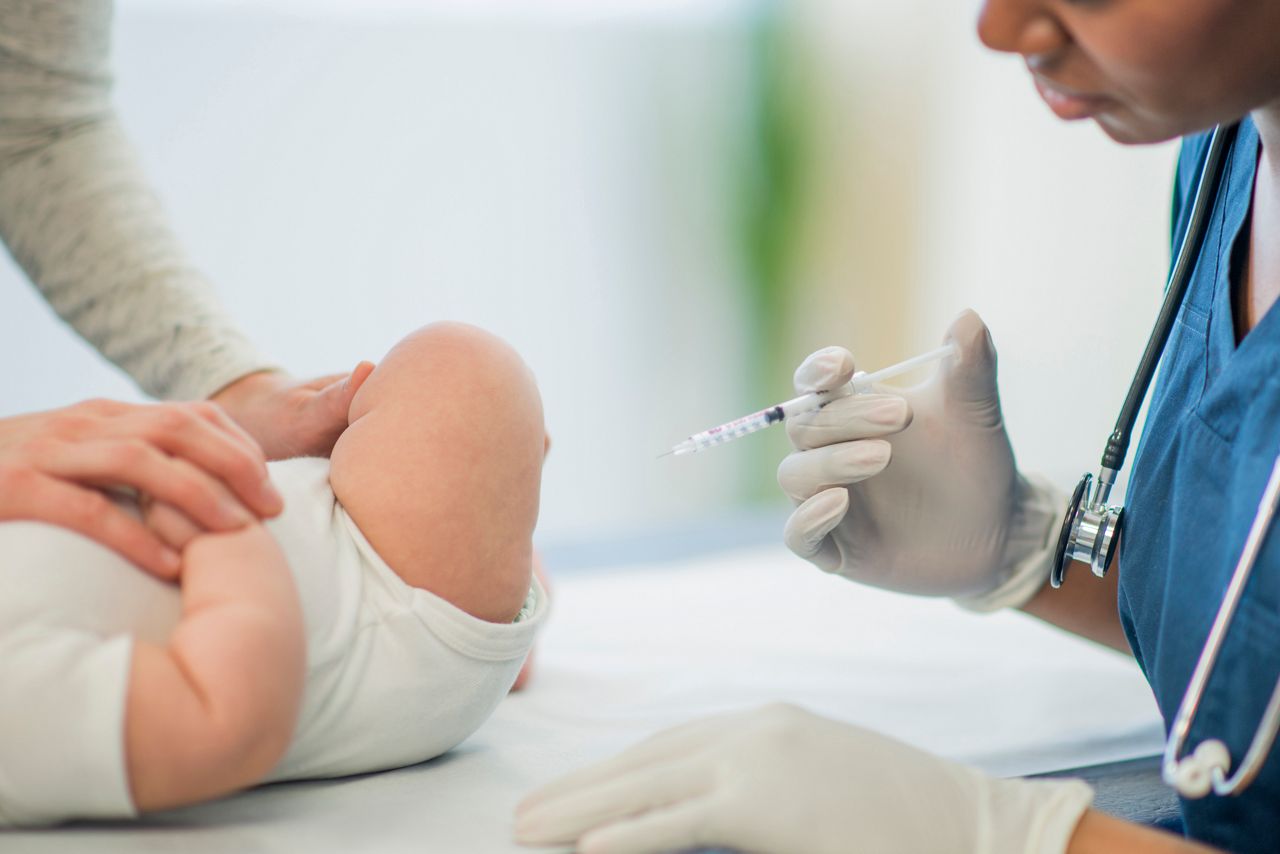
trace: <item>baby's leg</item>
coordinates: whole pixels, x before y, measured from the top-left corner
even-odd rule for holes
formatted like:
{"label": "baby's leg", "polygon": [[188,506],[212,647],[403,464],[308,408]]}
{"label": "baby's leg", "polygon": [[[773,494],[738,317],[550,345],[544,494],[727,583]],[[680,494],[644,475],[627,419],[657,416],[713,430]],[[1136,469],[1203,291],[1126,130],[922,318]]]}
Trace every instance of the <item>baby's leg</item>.
{"label": "baby's leg", "polygon": [[291,738],[303,688],[306,646],[301,612],[291,572],[276,543],[261,526],[253,525],[235,533],[198,536],[183,550],[182,617],[166,647],[136,642],[132,659],[126,706],[125,744],[130,789],[135,806],[142,812],[210,799],[259,782],[285,753]]}
{"label": "baby's leg", "polygon": [[350,425],[334,447],[330,479],[336,496],[383,559],[409,584],[430,591],[476,617],[493,622],[511,622],[524,604],[531,578],[532,536],[537,518],[545,436],[541,402],[531,373],[514,351],[494,336],[467,325],[441,322],[417,331],[396,345],[359,390],[350,409]]}

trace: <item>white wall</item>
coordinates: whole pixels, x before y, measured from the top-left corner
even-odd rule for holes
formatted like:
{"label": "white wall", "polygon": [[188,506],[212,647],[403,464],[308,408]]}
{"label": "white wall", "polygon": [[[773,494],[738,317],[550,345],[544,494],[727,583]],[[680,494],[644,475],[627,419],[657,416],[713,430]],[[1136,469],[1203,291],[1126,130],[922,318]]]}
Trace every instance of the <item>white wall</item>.
{"label": "white wall", "polygon": [[[738,501],[751,455],[779,456],[779,436],[692,460],[653,460],[656,453],[687,433],[769,402],[741,371],[748,344],[736,205],[752,148],[760,80],[750,44],[762,5],[745,0],[420,2],[333,0],[120,0],[117,45],[120,108],[190,250],[254,337],[298,375],[325,373],[381,353],[404,331],[442,316],[477,322],[512,340],[539,373],[556,446],[548,468],[542,532],[553,540],[648,528]],[[813,347],[840,341],[872,368],[932,345],[960,307],[978,308],[996,334],[1008,422],[1022,463],[1068,482],[1095,464],[1157,304],[1167,258],[1167,213],[1173,148],[1122,150],[1089,126],[1062,127],[1037,100],[1017,62],[985,53],[972,33],[976,2],[788,0],[793,24],[787,91],[805,159],[785,341],[787,356],[772,384]],[[0,356],[9,367],[0,412],[20,412],[95,395],[133,397],[132,386],[62,330],[11,268],[0,269]]]}
{"label": "white wall", "polygon": [[[432,320],[451,317],[480,324],[511,340],[539,374],[555,446],[548,466],[541,531],[545,537],[562,538],[669,519],[731,502],[738,486],[734,459],[724,456],[681,466],[655,456],[691,431],[736,414],[745,403],[735,369],[744,346],[731,206],[752,105],[751,4],[722,2],[593,7],[578,3],[325,3],[120,0],[115,51],[119,108],[182,236],[251,335],[298,376],[317,375],[380,356],[401,334]],[[131,385],[58,327],[12,268],[0,271],[0,357],[17,368],[4,384],[3,411],[20,412],[96,395],[135,398]]]}

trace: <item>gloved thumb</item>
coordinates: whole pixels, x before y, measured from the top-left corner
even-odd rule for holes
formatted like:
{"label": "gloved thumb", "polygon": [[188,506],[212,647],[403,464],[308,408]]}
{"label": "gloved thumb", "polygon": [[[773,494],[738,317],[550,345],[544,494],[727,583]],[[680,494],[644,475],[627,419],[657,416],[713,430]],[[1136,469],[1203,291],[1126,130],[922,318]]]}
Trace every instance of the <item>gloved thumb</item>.
{"label": "gloved thumb", "polygon": [[797,393],[803,394],[816,391],[830,391],[849,383],[855,371],[853,356],[846,348],[835,346],[830,346],[816,351],[806,358],[794,373],[794,383]]}
{"label": "gloved thumb", "polygon": [[997,356],[989,331],[982,319],[973,310],[965,310],[950,326],[945,336],[945,341],[956,344],[957,354],[943,363],[942,372],[945,389],[949,400],[966,408],[980,421],[998,423],[1001,417],[997,381]]}

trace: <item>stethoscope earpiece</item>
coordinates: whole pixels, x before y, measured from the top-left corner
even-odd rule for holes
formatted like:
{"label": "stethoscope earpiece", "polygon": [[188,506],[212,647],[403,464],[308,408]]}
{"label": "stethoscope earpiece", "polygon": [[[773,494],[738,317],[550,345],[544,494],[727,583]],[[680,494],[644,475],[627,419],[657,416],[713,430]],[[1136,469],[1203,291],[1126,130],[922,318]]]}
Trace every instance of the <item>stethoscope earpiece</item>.
{"label": "stethoscope earpiece", "polygon": [[1170,782],[1181,796],[1188,799],[1199,799],[1207,796],[1216,784],[1221,785],[1230,767],[1230,756],[1227,748],[1221,740],[1209,739],[1199,744],[1194,751],[1178,760]]}

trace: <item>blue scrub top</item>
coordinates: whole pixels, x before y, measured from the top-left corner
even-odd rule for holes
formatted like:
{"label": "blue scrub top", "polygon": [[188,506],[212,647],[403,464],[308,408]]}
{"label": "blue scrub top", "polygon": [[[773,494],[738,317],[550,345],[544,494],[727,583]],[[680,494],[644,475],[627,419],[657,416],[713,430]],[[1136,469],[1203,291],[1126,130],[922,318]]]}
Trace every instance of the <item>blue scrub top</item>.
{"label": "blue scrub top", "polygon": [[[1280,445],[1280,310],[1270,310],[1237,347],[1233,324],[1233,283],[1240,282],[1247,257],[1252,190],[1261,145],[1255,126],[1246,119],[1234,143],[1190,287],[1164,355],[1130,482],[1120,554],[1119,612],[1132,649],[1152,687],[1168,728],[1177,710],[1243,546]],[[1280,673],[1280,531],[1273,531],[1265,542],[1207,687],[1188,739],[1189,750],[1208,737],[1220,739],[1229,747],[1234,772],[1247,750]],[[1190,837],[1234,851],[1280,852],[1280,750],[1274,745],[1259,775],[1242,795],[1181,801],[1185,830]],[[1179,240],[1185,231],[1197,178],[1208,147],[1208,135],[1185,140],[1179,165],[1175,198],[1174,235]]]}

